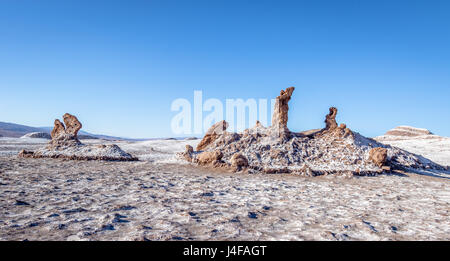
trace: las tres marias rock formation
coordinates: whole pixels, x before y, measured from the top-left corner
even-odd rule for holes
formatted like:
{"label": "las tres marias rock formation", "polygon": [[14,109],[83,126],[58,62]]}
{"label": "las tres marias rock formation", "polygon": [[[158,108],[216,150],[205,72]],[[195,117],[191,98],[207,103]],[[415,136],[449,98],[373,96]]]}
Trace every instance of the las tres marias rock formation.
{"label": "las tres marias rock formation", "polygon": [[400,149],[379,143],[350,130],[345,124],[338,125],[336,121],[337,109],[332,107],[325,119],[325,129],[296,133],[289,130],[287,126],[289,108],[288,103],[294,91],[294,86],[282,91],[276,99],[272,120],[272,126],[266,127],[259,122],[252,128],[247,129],[241,133],[235,133],[227,132],[228,125],[226,121],[217,122],[209,129],[195,150],[187,144],[185,152],[179,155],[188,161],[203,166],[207,166],[225,169],[236,172],[241,171],[251,173],[259,172],[268,173],[292,173],[311,176],[338,173],[350,173],[356,175],[363,175],[379,173],[393,169],[443,169],[443,167],[425,158]]}
{"label": "las tres marias rock formation", "polygon": [[51,140],[47,146],[35,151],[30,151],[22,150],[19,154],[20,157],[31,158],[59,158],[75,160],[99,160],[122,161],[134,161],[138,159],[120,149],[117,145],[86,145],[81,143],[78,138],[78,132],[83,127],[76,117],[67,113],[63,117],[64,124],[56,118],[54,123],[54,127],[51,133]]}

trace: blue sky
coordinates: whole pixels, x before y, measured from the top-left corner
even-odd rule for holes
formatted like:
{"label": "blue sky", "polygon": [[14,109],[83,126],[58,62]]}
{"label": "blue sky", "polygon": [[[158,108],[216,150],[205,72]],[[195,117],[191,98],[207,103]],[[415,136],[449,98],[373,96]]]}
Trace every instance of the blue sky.
{"label": "blue sky", "polygon": [[51,126],[55,118],[60,118],[66,111],[77,115],[84,125],[83,130],[97,133],[138,138],[165,137],[173,136],[170,123],[176,113],[170,110],[171,102],[178,98],[193,100],[194,90],[202,90],[204,99],[213,98],[221,100],[236,98],[272,99],[278,94],[280,89],[295,85],[296,90],[290,103],[289,128],[296,131],[323,127],[323,120],[330,106],[339,107],[338,121],[367,136],[377,136],[398,125],[410,125],[429,129],[439,135],[450,136],[450,1],[161,1],[69,1],[1,0],[0,5],[0,120],[34,126]]}

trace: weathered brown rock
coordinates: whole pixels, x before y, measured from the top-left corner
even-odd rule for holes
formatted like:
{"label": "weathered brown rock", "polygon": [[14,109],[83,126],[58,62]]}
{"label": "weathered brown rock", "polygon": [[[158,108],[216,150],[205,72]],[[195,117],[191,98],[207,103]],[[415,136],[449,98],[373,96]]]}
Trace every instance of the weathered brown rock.
{"label": "weathered brown rock", "polygon": [[221,121],[216,123],[206,132],[206,133],[204,137],[197,146],[196,150],[199,151],[203,150],[209,145],[212,143],[225,132],[228,127],[228,123],[224,120]]}
{"label": "weathered brown rock", "polygon": [[49,144],[50,148],[56,148],[81,145],[77,135],[79,130],[81,129],[82,125],[75,116],[68,113],[63,115],[63,119],[65,123],[65,125],[60,121],[57,118],[54,123],[54,127],[51,133],[52,140]]}
{"label": "weathered brown rock", "polygon": [[380,167],[384,166],[387,160],[387,149],[385,148],[377,147],[379,148],[374,148],[370,150],[369,155],[369,159],[379,167]]}
{"label": "weathered brown rock", "polygon": [[185,152],[182,153],[183,157],[189,162],[192,162],[193,158],[193,156],[194,150],[192,146],[188,145],[186,145],[186,147]]}
{"label": "weathered brown rock", "polygon": [[338,109],[334,107],[329,108],[330,113],[326,115],[325,124],[326,122],[326,127],[321,130],[317,132],[312,134],[312,136],[317,137],[326,137],[334,139],[339,139],[346,138],[350,136],[353,136],[353,132],[348,128],[347,129],[347,125],[343,123],[338,126],[338,125],[335,119],[338,111]]}
{"label": "weathered brown rock", "polygon": [[192,146],[188,145],[186,145],[186,152],[190,154],[194,153],[192,152],[194,151]]}
{"label": "weathered brown rock", "polygon": [[52,140],[59,137],[65,134],[65,127],[63,123],[57,119],[54,122],[54,127],[51,133]]}
{"label": "weathered brown rock", "polygon": [[335,119],[337,114],[337,108],[333,107],[332,107],[328,110],[330,111],[328,115],[326,115],[326,117],[325,121],[326,125],[325,129],[327,129],[328,130],[337,128],[337,123]]}
{"label": "weathered brown rock", "polygon": [[55,120],[53,129],[51,133],[51,140],[46,147],[41,148],[35,151],[30,151],[22,150],[18,156],[25,158],[53,158],[73,160],[96,160],[119,161],[137,161],[138,159],[120,149],[121,148],[114,144],[103,145],[105,144],[89,145],[82,144],[79,140],[77,135],[82,126],[76,117],[70,114],[66,113],[63,117],[66,127],[60,120]]}
{"label": "weathered brown rock", "polygon": [[32,151],[22,150],[21,150],[18,155],[19,157],[28,158],[32,158],[34,153]]}
{"label": "weathered brown rock", "polygon": [[75,116],[68,113],[67,113],[63,115],[63,117],[64,123],[66,127],[65,130],[66,134],[72,135],[76,137],[77,137],[78,132],[82,127],[82,125]]}
{"label": "weathered brown rock", "polygon": [[198,155],[196,159],[197,163],[200,165],[204,165],[215,164],[220,162],[223,156],[223,153],[219,151],[206,151],[208,152],[203,152]]}
{"label": "weathered brown rock", "polygon": [[290,136],[290,132],[288,128],[287,129],[288,115],[289,107],[288,103],[290,100],[294,90],[295,90],[295,87],[290,87],[285,90],[280,90],[280,95],[276,98],[272,120],[272,127],[277,133],[280,138],[287,138]]}
{"label": "weathered brown rock", "polygon": [[59,120],[57,118],[54,123],[54,127],[51,133],[52,140],[57,139],[72,139],[77,138],[78,131],[82,128],[82,124],[80,123],[76,117],[68,113],[67,113],[63,115],[63,118],[65,125]]}
{"label": "weathered brown rock", "polygon": [[295,90],[295,87],[290,87],[285,90],[280,90],[280,95],[276,98],[274,111],[272,119],[272,125],[274,126],[287,127],[288,117],[288,112],[289,108],[288,103],[290,100],[294,90]]}
{"label": "weathered brown rock", "polygon": [[233,167],[239,168],[248,167],[248,160],[243,154],[239,153],[235,153],[231,158],[231,163]]}

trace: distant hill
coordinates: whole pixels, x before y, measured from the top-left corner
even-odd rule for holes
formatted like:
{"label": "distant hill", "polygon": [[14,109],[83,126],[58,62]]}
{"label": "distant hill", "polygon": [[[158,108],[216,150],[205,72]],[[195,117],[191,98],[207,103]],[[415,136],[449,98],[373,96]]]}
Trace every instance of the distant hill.
{"label": "distant hill", "polygon": [[[41,132],[50,133],[53,127],[33,127],[17,124],[12,123],[0,122],[0,137],[8,137],[19,138],[27,134],[34,132]],[[89,133],[81,130],[79,133],[81,139],[91,137],[100,139],[111,140],[132,140],[130,139],[124,138],[104,135],[94,134]]]}
{"label": "distant hill", "polygon": [[433,133],[426,129],[417,128],[408,126],[400,126],[386,132],[384,136],[388,136],[407,137],[413,137],[425,135],[433,135]]}
{"label": "distant hill", "polygon": [[26,134],[33,132],[42,132],[43,130],[39,128],[22,125],[12,123],[0,122],[0,135],[4,137],[13,137],[17,138],[21,137]]}
{"label": "distant hill", "polygon": [[450,137],[443,137],[433,134],[430,130],[406,126],[400,126],[386,132],[384,135],[374,138],[376,141],[397,147],[413,153],[421,155],[445,166],[450,166]]}

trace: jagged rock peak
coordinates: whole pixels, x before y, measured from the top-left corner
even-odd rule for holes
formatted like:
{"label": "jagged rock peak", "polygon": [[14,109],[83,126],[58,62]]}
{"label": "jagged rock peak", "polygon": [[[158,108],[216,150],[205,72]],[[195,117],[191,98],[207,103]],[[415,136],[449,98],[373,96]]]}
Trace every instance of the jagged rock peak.
{"label": "jagged rock peak", "polygon": [[79,121],[75,116],[68,113],[65,113],[63,116],[63,120],[66,127],[65,132],[76,137],[79,131],[82,127],[82,125]]}
{"label": "jagged rock peak", "polygon": [[76,138],[79,131],[82,127],[82,125],[79,121],[76,116],[67,113],[63,115],[63,117],[64,125],[60,120],[56,119],[54,123],[54,127],[51,133],[51,137],[53,138],[57,138],[61,136],[66,134],[72,137]]}
{"label": "jagged rock peak", "polygon": [[288,88],[280,91],[280,95],[276,98],[273,115],[272,118],[272,126],[274,127],[283,128],[287,128],[288,116],[289,107],[288,104],[295,89],[295,87],[290,87]]}
{"label": "jagged rock peak", "polygon": [[337,112],[338,112],[337,108],[333,107],[329,108],[329,113],[326,117],[325,121],[326,125],[325,129],[334,129],[338,127],[338,125],[335,118],[336,118]]}
{"label": "jagged rock peak", "polygon": [[280,138],[285,140],[289,138],[291,134],[287,126],[288,118],[289,105],[288,104],[295,89],[295,87],[290,87],[280,91],[280,96],[276,97],[273,115],[272,116],[272,124],[271,128],[274,132],[274,134]]}

